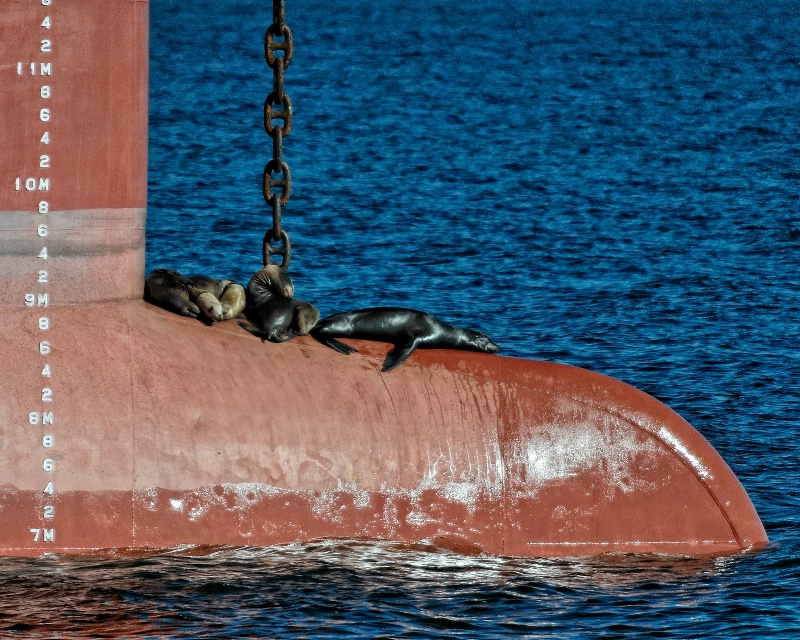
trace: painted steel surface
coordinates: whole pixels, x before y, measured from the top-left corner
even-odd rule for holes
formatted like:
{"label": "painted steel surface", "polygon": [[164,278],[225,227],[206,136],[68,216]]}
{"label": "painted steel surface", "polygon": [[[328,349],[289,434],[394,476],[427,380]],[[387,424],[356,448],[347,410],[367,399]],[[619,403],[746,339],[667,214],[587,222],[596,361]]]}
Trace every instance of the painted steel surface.
{"label": "painted steel surface", "polygon": [[[8,0],[0,12],[0,68],[4,74],[0,89],[0,175],[3,179],[0,199],[0,305],[17,305],[25,294],[40,288],[35,278],[44,263],[37,256],[45,243],[50,254],[48,292],[54,302],[66,304],[142,297],[144,261],[144,235],[147,180],[148,2],[123,0],[77,0],[49,3]],[[39,213],[41,202],[47,202],[47,213]],[[39,234],[40,224],[47,227],[47,237]]]}
{"label": "painted steel surface", "polygon": [[[766,535],[748,497],[733,474],[700,434],[664,405],[621,382],[570,366],[454,351],[417,351],[395,372],[380,374],[386,344],[357,343],[361,354],[345,357],[306,338],[279,345],[261,342],[230,321],[211,328],[142,303],[146,168],[147,2],[86,0],[49,5],[13,0],[1,15],[0,66],[8,76],[0,86],[2,188],[0,192],[0,287],[4,317],[0,338],[3,359],[3,392],[0,398],[0,552],[23,555],[127,547],[164,547],[182,544],[266,545],[328,537],[359,537],[404,540],[433,539],[462,551],[551,556],[619,552],[727,553],[766,543]],[[52,60],[49,76],[40,66]]]}
{"label": "painted steel surface", "polygon": [[[55,538],[46,549],[75,551],[108,547],[162,547],[183,544],[266,545],[325,537],[359,537],[405,540],[435,538],[461,548],[513,555],[576,555],[614,551],[697,553],[731,552],[766,542],[766,536],[748,497],[725,463],[699,434],[663,404],[619,381],[570,366],[456,351],[418,351],[392,374],[379,373],[388,345],[355,341],[362,353],[345,357],[306,338],[279,345],[261,342],[230,321],[210,328],[139,302],[68,306],[53,310],[53,340],[63,346],[51,356],[67,404],[55,398],[52,425],[30,424],[25,399],[38,391],[38,371],[24,375],[37,360],[27,346],[35,336],[22,311],[10,309],[1,346],[11,370],[22,372],[7,387],[0,420],[15,437],[4,439],[1,486],[5,517],[0,546],[7,553],[41,553],[43,544],[32,544],[32,530],[52,528],[40,515],[44,501],[56,505]],[[31,455],[46,434],[55,434],[54,471],[44,472]],[[52,500],[41,491],[52,477],[58,489]]]}

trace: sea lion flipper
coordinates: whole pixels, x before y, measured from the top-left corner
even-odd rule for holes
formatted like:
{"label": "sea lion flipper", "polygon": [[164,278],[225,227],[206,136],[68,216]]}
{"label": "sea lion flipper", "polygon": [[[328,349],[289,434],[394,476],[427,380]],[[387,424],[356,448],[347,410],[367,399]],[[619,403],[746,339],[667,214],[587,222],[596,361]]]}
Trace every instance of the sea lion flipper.
{"label": "sea lion flipper", "polygon": [[334,338],[328,338],[322,342],[332,348],[338,352],[345,355],[349,355],[358,351],[356,348],[346,344],[339,341]]}
{"label": "sea lion flipper", "polygon": [[267,339],[267,336],[261,331],[254,326],[250,324],[243,322],[238,322],[238,325],[253,335],[263,340]]}
{"label": "sea lion flipper", "polygon": [[349,355],[358,351],[355,347],[345,344],[334,338],[326,336],[312,330],[311,333],[312,337],[321,343],[344,355]]}
{"label": "sea lion flipper", "polygon": [[269,336],[270,341],[277,343],[282,343],[293,339],[297,336],[293,331],[289,330],[277,334],[273,334]]}
{"label": "sea lion flipper", "polygon": [[188,299],[188,297],[185,298],[176,293],[177,294],[170,295],[166,302],[162,307],[177,314],[192,318],[196,318],[202,313],[199,307]]}
{"label": "sea lion flipper", "polygon": [[416,348],[416,341],[412,341],[401,345],[397,345],[387,353],[381,372],[388,372],[395,368],[404,362]]}
{"label": "sea lion flipper", "polygon": [[178,310],[178,314],[188,317],[197,319],[200,314],[200,309],[194,304],[190,302],[184,306],[180,307]]}

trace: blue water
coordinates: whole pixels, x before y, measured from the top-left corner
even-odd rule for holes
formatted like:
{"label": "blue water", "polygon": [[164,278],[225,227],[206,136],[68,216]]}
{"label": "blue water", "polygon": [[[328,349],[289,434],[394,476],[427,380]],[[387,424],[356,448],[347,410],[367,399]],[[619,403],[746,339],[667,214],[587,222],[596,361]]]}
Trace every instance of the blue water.
{"label": "blue water", "polygon": [[[331,542],[270,549],[193,550],[133,558],[48,558],[0,563],[0,635],[21,637],[530,638],[794,638],[800,636],[800,500],[798,458],[800,267],[800,4],[790,1],[478,0],[285,0],[296,52],[285,78],[296,116],[283,152],[292,169],[295,190],[283,216],[294,250],[291,269],[298,295],[327,313],[372,305],[414,306],[461,325],[485,330],[509,355],[566,362],[620,378],[671,405],[713,444],[747,488],[773,543],[762,552],[718,559],[633,557],[551,560],[464,557],[425,546]],[[261,124],[262,104],[272,82],[262,54],[263,31],[272,18],[269,1],[151,0],[151,124],[147,265],[245,280],[261,266],[261,239],[271,222],[260,192],[261,171],[272,150]]]}

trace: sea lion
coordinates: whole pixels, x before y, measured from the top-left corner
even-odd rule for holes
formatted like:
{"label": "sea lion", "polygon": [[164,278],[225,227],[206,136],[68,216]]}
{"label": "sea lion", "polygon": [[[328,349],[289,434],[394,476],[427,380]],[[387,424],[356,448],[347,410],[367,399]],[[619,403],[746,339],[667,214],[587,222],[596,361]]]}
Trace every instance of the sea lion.
{"label": "sea lion", "polygon": [[289,275],[287,274],[276,265],[269,264],[252,276],[247,286],[247,296],[248,306],[256,304],[267,295],[276,295],[291,301],[294,294],[294,288],[293,283]]}
{"label": "sea lion", "polygon": [[212,322],[223,320],[223,309],[219,299],[222,295],[224,288],[222,281],[203,275],[196,274],[188,277],[188,290],[191,297],[206,317]]}
{"label": "sea lion", "polygon": [[500,348],[485,335],[479,332],[450,325],[427,313],[411,309],[390,307],[381,307],[338,313],[320,320],[311,332],[312,337],[346,356],[358,350],[340,342],[335,338],[350,338],[372,340],[392,343],[395,347],[388,352],[382,368],[383,373],[390,371],[405,361],[415,349],[455,349],[494,353]]}
{"label": "sea lion", "polygon": [[254,335],[275,342],[283,342],[296,337],[291,328],[295,313],[295,308],[292,302],[294,288],[290,277],[276,265],[269,264],[252,276],[247,286],[245,314],[252,326],[240,322],[241,326]]}
{"label": "sea lion", "polygon": [[190,298],[188,287],[188,279],[175,270],[167,269],[156,269],[147,276],[145,283],[144,299],[166,310],[185,316],[195,318],[201,313],[200,309]]}
{"label": "sea lion", "polygon": [[204,316],[213,323],[219,321],[223,320],[223,307],[219,300],[212,294],[208,292],[203,292],[193,298],[195,302],[202,312]]}
{"label": "sea lion", "polygon": [[224,280],[220,282],[226,285],[219,300],[222,307],[222,313],[223,321],[237,317],[243,312],[246,305],[246,296],[244,287],[236,282]]}
{"label": "sea lion", "polygon": [[320,314],[317,308],[309,302],[294,298],[290,302],[278,295],[271,299],[260,304],[257,309],[251,309],[247,316],[252,324],[239,323],[242,327],[263,340],[268,340],[274,342],[284,342],[292,339],[297,336],[308,335],[318,321]]}
{"label": "sea lion", "polygon": [[293,339],[295,335],[291,328],[294,315],[293,302],[279,296],[275,297],[264,301],[255,307],[248,309],[246,316],[251,324],[239,323],[242,328],[263,340],[279,343]]}
{"label": "sea lion", "polygon": [[294,309],[293,319],[290,327],[292,332],[298,336],[308,335],[316,325],[320,317],[320,312],[314,305],[306,301],[298,299],[293,299],[292,302]]}

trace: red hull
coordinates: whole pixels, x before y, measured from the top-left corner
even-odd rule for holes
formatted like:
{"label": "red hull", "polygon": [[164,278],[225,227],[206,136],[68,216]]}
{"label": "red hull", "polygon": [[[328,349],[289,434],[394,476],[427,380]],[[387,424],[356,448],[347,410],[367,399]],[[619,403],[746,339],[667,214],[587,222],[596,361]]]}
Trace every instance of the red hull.
{"label": "red hull", "polygon": [[[419,351],[390,375],[379,372],[388,345],[357,342],[361,353],[345,357],[306,338],[278,345],[259,341],[231,321],[210,328],[139,302],[53,307],[50,340],[59,346],[48,359],[58,376],[51,404],[30,403],[41,391],[37,354],[30,351],[39,334],[25,310],[8,310],[1,347],[14,378],[7,381],[0,420],[10,434],[3,446],[4,519],[0,547],[9,553],[194,544],[265,545],[325,537],[360,537],[403,540],[439,538],[501,555],[573,555],[611,551],[710,553],[737,551],[767,541],[762,526],[744,490],[713,448],[679,416],[654,399],[617,380],[570,366],[454,351]],[[54,539],[33,544],[37,529],[55,531]],[[53,519],[43,519],[44,505],[55,507]],[[42,449],[45,435],[53,435],[53,446]],[[52,471],[43,470],[43,457],[52,461]],[[51,480],[56,494],[41,493]],[[52,412],[46,426],[42,412]]]}

